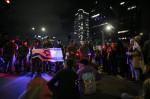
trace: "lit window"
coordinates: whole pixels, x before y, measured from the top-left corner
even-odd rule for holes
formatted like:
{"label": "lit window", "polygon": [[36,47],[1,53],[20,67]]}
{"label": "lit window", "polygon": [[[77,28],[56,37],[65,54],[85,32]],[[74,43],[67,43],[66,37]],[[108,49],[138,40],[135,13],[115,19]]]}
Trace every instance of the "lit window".
{"label": "lit window", "polygon": [[126,2],[121,2],[120,5],[124,5],[125,3]]}

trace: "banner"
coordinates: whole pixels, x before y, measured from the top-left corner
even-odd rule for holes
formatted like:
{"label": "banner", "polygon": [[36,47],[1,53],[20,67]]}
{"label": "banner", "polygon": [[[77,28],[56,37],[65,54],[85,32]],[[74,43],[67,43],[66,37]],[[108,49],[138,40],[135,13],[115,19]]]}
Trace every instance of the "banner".
{"label": "banner", "polygon": [[33,48],[32,51],[32,58],[36,58],[37,57],[41,59],[43,61],[58,62],[63,62],[63,57],[61,48]]}

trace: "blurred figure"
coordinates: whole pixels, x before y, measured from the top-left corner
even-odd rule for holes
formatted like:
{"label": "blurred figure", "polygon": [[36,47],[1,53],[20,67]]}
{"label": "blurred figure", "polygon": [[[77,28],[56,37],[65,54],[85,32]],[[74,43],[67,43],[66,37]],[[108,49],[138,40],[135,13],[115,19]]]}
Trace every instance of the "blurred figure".
{"label": "blurred figure", "polygon": [[74,64],[73,69],[74,67],[75,72],[76,71],[76,67],[77,69],[76,64],[76,54],[77,50],[73,43],[73,41],[71,41],[69,46],[67,47],[68,59],[72,59]]}
{"label": "blurred figure", "polygon": [[12,73],[12,68],[13,56],[16,52],[17,45],[13,42],[16,41],[12,38],[10,42],[7,43],[4,47],[4,60],[5,62],[3,68],[3,72],[6,72],[6,69],[9,61],[9,66],[7,70],[7,72]]}
{"label": "blurred figure", "polygon": [[143,52],[145,57],[145,64],[148,66],[150,66],[150,33],[149,35],[149,40],[145,41],[143,48]]}
{"label": "blurred figure", "polygon": [[101,80],[102,76],[98,73],[98,71],[94,69],[90,64],[89,66],[88,58],[84,57],[80,59],[80,68],[77,72],[79,79],[79,88],[82,98],[85,98],[86,99],[86,95],[88,95],[96,93],[96,81]]}
{"label": "blurred figure", "polygon": [[126,61],[126,57],[125,56],[126,50],[122,42],[123,41],[118,40],[117,42],[116,51],[116,55],[117,65],[119,73],[120,78],[125,78],[126,77],[127,79],[128,66],[127,68]]}
{"label": "blurred figure", "polygon": [[[63,68],[65,69],[59,71],[56,75],[56,76],[53,77],[52,80],[51,80],[47,83],[48,87],[53,93],[53,94],[52,98],[55,99],[78,99],[79,97],[79,93],[78,88],[75,84],[75,83],[78,78],[78,77],[75,71],[72,69],[73,65],[73,60],[69,59],[68,59],[66,63],[67,63],[67,68]],[[57,81],[58,83],[58,84],[56,87],[55,84]]]}
{"label": "blurred figure", "polygon": [[107,48],[108,58],[107,57],[108,61],[108,73],[111,74],[115,75],[115,77],[118,73],[117,66],[116,53],[116,47],[115,43],[111,43],[110,47]]}
{"label": "blurred figure", "polygon": [[[84,57],[85,57],[89,58],[89,54],[88,56],[89,52],[89,49],[87,44],[86,41],[84,41],[82,46],[80,47],[79,51],[81,58]],[[91,53],[90,52],[90,54],[91,54]]]}
{"label": "blurred figure", "polygon": [[[35,71],[35,67],[37,70],[37,74],[40,74],[40,68],[42,64],[41,58],[40,60],[38,57],[34,57],[36,58],[32,58],[32,71],[31,75],[33,75]],[[42,45],[41,44],[40,40],[36,40],[34,44],[34,48],[41,48]]]}
{"label": "blurred figure", "polygon": [[102,49],[101,52],[102,59],[103,65],[103,72],[108,72],[108,67],[107,54],[108,56],[106,44],[104,44]]}
{"label": "blurred figure", "polygon": [[24,69],[24,73],[28,72],[27,71],[27,66],[26,65],[27,59],[26,58],[29,51],[29,49],[27,45],[27,41],[24,41],[22,45],[20,46],[19,47],[17,51],[18,58],[19,62],[18,68],[16,72],[19,73],[20,73],[22,65],[22,61],[23,59]]}
{"label": "blurred figure", "polygon": [[22,45],[21,41],[19,40],[19,36],[16,36],[15,42],[14,42],[17,46],[17,48]]}
{"label": "blurred figure", "polygon": [[89,51],[90,55],[90,59],[89,59],[91,62],[94,57],[94,52],[92,40],[90,40],[88,44]]}
{"label": "blurred figure", "polygon": [[[51,62],[49,61],[43,61],[43,72],[47,71],[47,72],[51,73]],[[48,37],[47,36],[46,41],[43,45],[43,48],[53,48],[53,46],[51,42],[50,43],[50,38]],[[46,66],[47,65],[49,66]]]}
{"label": "blurred figure", "polygon": [[100,62],[101,58],[101,52],[98,47],[99,46],[96,46],[95,55],[95,61],[98,66],[102,65],[101,64]]}
{"label": "blurred figure", "polygon": [[[63,45],[61,44],[61,40],[58,40],[57,43],[56,48],[61,48],[63,57],[63,59],[65,55],[64,50],[65,52]],[[63,66],[63,62],[56,62],[55,73],[61,69],[59,68],[63,68],[62,64]]]}
{"label": "blurred figure", "polygon": [[135,47],[134,49],[135,39],[131,39],[130,42],[131,47],[130,48],[128,52],[126,53],[129,57],[130,55],[129,63],[130,61],[130,67],[132,74],[132,78],[133,78],[138,82],[140,80],[140,76],[139,69],[140,67],[141,69],[139,61],[139,55],[138,57],[139,53],[139,52]]}

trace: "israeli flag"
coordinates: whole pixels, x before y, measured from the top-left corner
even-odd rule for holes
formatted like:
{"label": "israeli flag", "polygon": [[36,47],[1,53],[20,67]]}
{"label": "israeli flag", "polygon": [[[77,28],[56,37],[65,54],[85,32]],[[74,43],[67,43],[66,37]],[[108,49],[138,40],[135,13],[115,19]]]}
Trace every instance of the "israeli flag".
{"label": "israeli flag", "polygon": [[41,59],[43,61],[58,62],[63,62],[63,57],[61,48],[33,48],[32,51],[32,58],[36,58],[37,57]]}

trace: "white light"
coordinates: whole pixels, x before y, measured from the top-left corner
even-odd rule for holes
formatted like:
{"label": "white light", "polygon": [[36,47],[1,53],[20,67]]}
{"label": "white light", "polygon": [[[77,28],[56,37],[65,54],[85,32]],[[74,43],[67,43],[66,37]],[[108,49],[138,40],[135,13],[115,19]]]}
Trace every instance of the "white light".
{"label": "white light", "polygon": [[41,38],[41,36],[37,36],[40,38]]}
{"label": "white light", "polygon": [[94,18],[99,16],[101,14],[98,14],[91,16],[91,18]]}
{"label": "white light", "polygon": [[4,0],[7,2],[5,3],[10,3],[10,1],[8,0]]}
{"label": "white light", "polygon": [[53,37],[54,40],[56,37]]}
{"label": "white light", "polygon": [[140,33],[140,35],[143,35],[143,33]]}
{"label": "white light", "polygon": [[136,8],[136,6],[134,5],[132,6],[127,8],[127,10],[130,10]]}
{"label": "white light", "polygon": [[32,29],[33,30],[35,30],[34,26]]}
{"label": "white light", "polygon": [[125,2],[121,2],[120,5],[126,4],[125,3]]}
{"label": "white light", "polygon": [[118,34],[123,33],[125,33],[129,31],[130,30],[124,30],[122,31],[118,31]]}
{"label": "white light", "polygon": [[107,30],[111,30],[111,26],[109,24],[106,28]]}
{"label": "white light", "polygon": [[45,28],[43,26],[42,31],[45,31]]}

